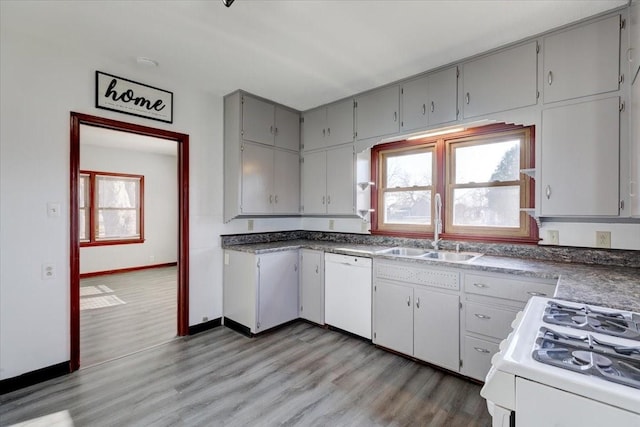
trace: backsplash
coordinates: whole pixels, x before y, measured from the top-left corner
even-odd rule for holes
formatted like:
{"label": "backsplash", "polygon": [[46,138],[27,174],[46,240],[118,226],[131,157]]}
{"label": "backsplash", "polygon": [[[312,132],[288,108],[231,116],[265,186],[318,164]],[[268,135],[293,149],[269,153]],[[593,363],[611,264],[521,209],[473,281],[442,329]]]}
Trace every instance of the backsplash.
{"label": "backsplash", "polygon": [[[626,267],[640,268],[640,251],[634,250],[616,250],[554,246],[525,245],[452,241],[444,240],[439,243],[442,250],[456,250],[456,244],[460,245],[460,251],[480,252],[491,255],[573,263],[593,264]],[[385,236],[376,236],[361,234],[339,233],[297,230],[293,231],[228,235],[221,235],[223,247],[231,245],[255,243],[266,243],[270,242],[302,239],[306,240],[325,241],[353,244],[389,246],[403,246],[431,248],[431,239],[420,239],[400,238]]]}

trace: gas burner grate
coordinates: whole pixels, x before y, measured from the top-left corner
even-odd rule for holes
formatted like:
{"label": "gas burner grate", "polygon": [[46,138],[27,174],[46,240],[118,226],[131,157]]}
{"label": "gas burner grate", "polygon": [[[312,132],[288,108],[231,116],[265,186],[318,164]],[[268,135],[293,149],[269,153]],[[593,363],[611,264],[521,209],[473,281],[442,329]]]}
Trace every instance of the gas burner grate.
{"label": "gas burner grate", "polygon": [[543,322],[551,324],[565,326],[577,329],[600,333],[607,335],[640,341],[640,317],[634,313],[624,312],[608,312],[595,310],[588,306],[572,306],[558,303],[553,301],[548,301],[543,317]]}
{"label": "gas burner grate", "polygon": [[640,347],[626,347],[604,342],[590,335],[578,336],[563,334],[545,327],[540,328],[541,335],[536,341],[536,347],[531,356],[539,362],[587,375],[595,376],[616,383],[640,389]]}

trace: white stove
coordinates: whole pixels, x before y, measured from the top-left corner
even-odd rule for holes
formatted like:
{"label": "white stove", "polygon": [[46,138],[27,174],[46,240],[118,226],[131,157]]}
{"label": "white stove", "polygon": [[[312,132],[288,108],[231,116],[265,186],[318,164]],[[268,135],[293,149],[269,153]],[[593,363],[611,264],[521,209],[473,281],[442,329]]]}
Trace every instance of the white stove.
{"label": "white stove", "polygon": [[539,297],[532,297],[513,323],[514,330],[500,345],[500,352],[495,354],[481,394],[486,400],[493,417],[493,426],[515,426],[519,427],[552,425],[565,426],[640,426],[640,314]]}

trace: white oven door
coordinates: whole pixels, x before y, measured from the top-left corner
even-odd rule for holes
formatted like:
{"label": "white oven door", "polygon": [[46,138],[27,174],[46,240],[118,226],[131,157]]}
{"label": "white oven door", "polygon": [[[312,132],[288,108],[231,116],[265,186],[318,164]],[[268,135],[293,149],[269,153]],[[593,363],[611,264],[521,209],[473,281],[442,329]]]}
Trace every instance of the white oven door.
{"label": "white oven door", "polygon": [[[624,427],[640,426],[640,414],[634,413],[598,402],[590,399],[521,378],[516,378],[516,409],[515,413],[516,427],[560,426],[565,427],[611,426]],[[637,393],[635,389],[630,388],[629,393]]]}

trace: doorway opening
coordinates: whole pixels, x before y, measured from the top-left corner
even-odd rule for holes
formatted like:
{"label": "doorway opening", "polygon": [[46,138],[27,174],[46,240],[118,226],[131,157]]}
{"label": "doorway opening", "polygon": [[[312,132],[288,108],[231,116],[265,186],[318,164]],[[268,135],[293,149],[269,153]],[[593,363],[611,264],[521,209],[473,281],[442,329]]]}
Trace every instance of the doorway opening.
{"label": "doorway opening", "polygon": [[[80,189],[87,183],[81,181],[87,174],[81,174],[80,163],[81,131],[97,128],[122,132],[174,142],[177,150],[177,233],[178,237],[177,258],[177,267],[173,267],[173,274],[177,274],[177,336],[188,335],[188,232],[189,228],[188,219],[188,135],[169,131],[72,112],[71,117],[70,154],[70,196],[71,201],[70,212],[70,324],[70,370],[74,371],[80,368],[80,321],[81,317],[80,274],[80,239],[79,230],[85,214],[80,205]],[[108,294],[109,287],[103,284],[95,286],[95,290]],[[162,269],[164,274],[172,274],[172,265]],[[130,324],[129,329],[136,330],[136,324]],[[86,235],[83,239],[85,246],[87,241]],[[148,272],[135,272],[143,275]],[[92,230],[96,224],[91,224]],[[117,301],[118,297],[110,299]],[[90,224],[87,220],[83,224]]]}

